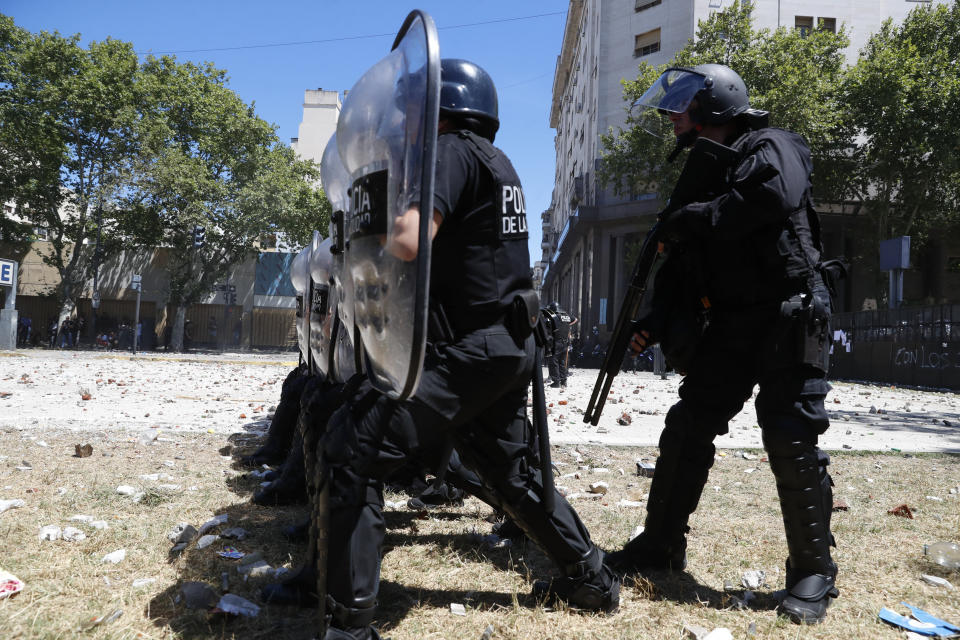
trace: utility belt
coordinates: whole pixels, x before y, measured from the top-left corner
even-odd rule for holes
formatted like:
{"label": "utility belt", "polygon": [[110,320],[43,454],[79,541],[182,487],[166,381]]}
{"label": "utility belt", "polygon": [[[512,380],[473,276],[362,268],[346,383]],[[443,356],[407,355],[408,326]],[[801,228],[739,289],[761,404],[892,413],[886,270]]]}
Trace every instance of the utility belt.
{"label": "utility belt", "polygon": [[444,343],[451,344],[468,334],[478,330],[496,326],[504,326],[520,347],[532,333],[539,319],[539,298],[534,290],[524,290],[516,293],[510,305],[479,309],[452,310],[437,302],[430,302],[428,318],[428,339],[435,344]]}

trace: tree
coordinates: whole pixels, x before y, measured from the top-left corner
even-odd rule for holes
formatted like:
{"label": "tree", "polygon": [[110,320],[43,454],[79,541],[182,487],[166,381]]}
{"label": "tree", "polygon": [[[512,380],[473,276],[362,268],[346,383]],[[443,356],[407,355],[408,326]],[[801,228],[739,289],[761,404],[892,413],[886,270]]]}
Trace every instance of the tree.
{"label": "tree", "polygon": [[[78,36],[65,37],[44,32],[34,35],[16,26],[8,16],[0,17],[0,201],[15,201],[18,215],[47,230],[50,244],[42,259],[57,270],[61,280],[55,292],[61,305],[60,322],[72,313],[94,264],[120,247],[113,239],[110,202],[120,187],[117,168],[126,165],[135,150],[132,128],[135,121],[137,58],[130,44],[109,39],[80,48]],[[103,225],[105,232],[99,257],[92,249],[99,228],[94,210],[106,213]]]}
{"label": "tree", "polygon": [[[771,125],[796,131],[807,139],[815,158],[815,186],[818,197],[833,200],[842,198],[849,185],[843,178],[849,160],[843,151],[849,147],[850,132],[840,100],[843,65],[843,49],[849,42],[844,33],[815,30],[805,37],[795,30],[754,30],[751,25],[752,2],[737,2],[698,24],[696,40],[677,53],[669,64],[657,68],[641,62],[637,79],[623,82],[625,102],[631,106],[646,91],[665,68],[675,66],[688,67],[706,63],[720,63],[731,67],[743,78],[750,92],[750,107],[769,111]],[[617,194],[656,192],[663,201],[668,196],[683,163],[665,161],[674,145],[674,139],[668,127],[661,128],[657,137],[642,127],[649,124],[639,109],[628,108],[625,126],[601,136],[604,149],[599,175],[603,183],[612,184]]]}
{"label": "tree", "polygon": [[[272,126],[256,116],[252,105],[247,105],[227,87],[226,73],[207,64],[178,63],[173,57],[149,58],[144,65],[144,89],[150,109],[139,122],[138,135],[143,151],[131,170],[130,190],[124,208],[143,213],[130,225],[142,243],[169,246],[170,301],[176,308],[171,337],[171,348],[181,349],[186,308],[209,294],[234,266],[253,254],[261,232],[272,230],[291,231],[299,239],[307,238],[306,229],[325,228],[330,212],[324,196],[309,184],[319,176],[315,164],[297,159],[291,150],[281,145]],[[205,246],[193,247],[192,231],[196,225],[205,228]]]}
{"label": "tree", "polygon": [[856,142],[856,198],[872,218],[873,248],[875,253],[881,240],[902,235],[912,235],[914,247],[921,247],[933,237],[945,237],[960,230],[960,128],[960,75],[957,70],[960,57],[960,4],[915,8],[900,26],[888,21],[871,37],[845,82],[845,99],[858,135]]}

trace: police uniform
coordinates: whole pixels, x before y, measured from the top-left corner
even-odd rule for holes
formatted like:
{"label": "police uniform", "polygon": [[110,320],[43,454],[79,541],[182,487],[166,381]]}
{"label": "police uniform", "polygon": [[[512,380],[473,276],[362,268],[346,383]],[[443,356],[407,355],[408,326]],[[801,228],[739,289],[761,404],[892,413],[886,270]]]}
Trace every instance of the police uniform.
{"label": "police uniform", "polygon": [[[800,613],[801,621],[819,621],[830,598],[837,595],[834,583],[837,569],[830,556],[832,495],[827,455],[817,447],[818,437],[830,425],[823,401],[830,387],[825,378],[827,369],[830,299],[819,271],[820,255],[819,221],[811,203],[810,182],[812,163],[809,148],[800,136],[782,129],[764,128],[741,133],[732,144],[736,156],[730,171],[721,176],[728,187],[711,199],[695,199],[665,216],[661,224],[694,249],[686,253],[699,277],[693,282],[709,305],[705,330],[694,351],[685,353],[668,326],[652,329],[667,354],[680,354],[685,375],[679,390],[680,401],[669,410],[659,444],[660,450],[649,499],[646,531],[612,559],[622,567],[684,567],[688,517],[696,508],[715,456],[714,438],[728,432],[728,425],[759,384],[755,404],[764,444],[776,481],[788,544],[787,586],[791,594],[823,606],[814,613]],[[660,280],[690,272],[690,263],[663,267],[656,288],[689,291],[690,281],[668,283]]]}
{"label": "police uniform", "polygon": [[554,387],[566,387],[568,375],[570,336],[570,327],[575,322],[572,316],[566,311],[558,307],[556,313],[559,321],[554,332],[554,353],[548,364],[548,370]]}
{"label": "police uniform", "polygon": [[526,418],[526,396],[534,361],[533,336],[519,337],[508,326],[508,309],[516,293],[530,288],[525,207],[520,183],[509,160],[487,140],[466,130],[439,135],[434,207],[444,217],[432,245],[431,308],[443,316],[448,335],[432,334],[418,390],[412,398],[401,403],[388,399],[364,383],[350,401],[333,416],[323,452],[330,471],[330,529],[327,588],[332,627],[358,638],[370,637],[379,580],[380,551],[385,529],[382,514],[382,484],[392,471],[412,458],[436,469],[451,439],[464,465],[476,472],[507,514],[558,564],[579,590],[574,600],[587,607],[610,610],[617,603],[618,585],[573,509],[557,494],[554,512],[544,510],[534,436]]}

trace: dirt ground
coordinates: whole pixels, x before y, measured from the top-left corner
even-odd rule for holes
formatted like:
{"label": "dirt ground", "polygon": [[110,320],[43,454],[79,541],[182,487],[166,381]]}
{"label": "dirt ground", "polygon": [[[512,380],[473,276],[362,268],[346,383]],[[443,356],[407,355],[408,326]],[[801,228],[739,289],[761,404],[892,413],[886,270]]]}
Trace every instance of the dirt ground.
{"label": "dirt ground", "polygon": [[[260,481],[238,465],[236,456],[258,445],[293,361],[289,355],[207,354],[138,357],[78,352],[29,351],[0,354],[0,500],[24,503],[0,513],[0,566],[26,583],[23,592],[0,601],[0,636],[7,638],[64,638],[119,610],[116,618],[82,631],[90,638],[306,638],[316,626],[312,611],[264,606],[258,588],[299,565],[305,550],[280,536],[280,528],[301,518],[303,507],[263,508],[248,501]],[[834,424],[823,443],[832,450],[835,497],[847,506],[832,515],[841,594],[824,625],[800,628],[776,617],[774,591],[782,587],[785,546],[774,484],[760,447],[750,406],[739,416],[718,455],[698,511],[692,518],[688,570],[629,579],[623,586],[621,610],[613,616],[585,615],[545,606],[529,596],[532,581],[556,572],[534,544],[504,541],[492,536],[491,509],[476,499],[424,513],[407,509],[405,494],[386,494],[387,544],[377,625],[392,639],[437,638],[506,638],[683,638],[685,626],[730,629],[734,638],[900,638],[904,634],[876,620],[882,606],[905,614],[904,601],[960,625],[960,590],[929,583],[923,575],[943,578],[960,588],[960,576],[923,556],[923,544],[960,539],[960,457],[946,452],[959,451],[957,395],[837,382],[830,400]],[[650,479],[636,475],[636,460],[655,461],[653,444],[679,381],[645,374],[623,374],[605,416],[617,426],[604,433],[578,422],[597,372],[575,370],[567,390],[549,390],[558,483],[603,549],[618,549],[642,521]],[[208,585],[214,601],[227,592],[259,605],[257,617],[241,618],[188,606],[182,588],[191,581]],[[181,521],[199,526],[224,513],[228,522],[211,528],[214,535],[239,526],[248,532],[243,541],[221,537],[202,550],[194,543],[177,555],[166,535]],[[260,553],[269,568],[245,579],[237,561],[217,554],[233,549],[245,554]],[[85,538],[77,541],[38,539],[43,527],[76,528]],[[760,585],[748,590],[743,583],[748,571],[763,571]],[[126,557],[116,565],[104,562],[104,555],[123,549]],[[90,457],[77,457],[76,445],[92,445]],[[623,412],[632,416],[631,425],[615,424]]]}

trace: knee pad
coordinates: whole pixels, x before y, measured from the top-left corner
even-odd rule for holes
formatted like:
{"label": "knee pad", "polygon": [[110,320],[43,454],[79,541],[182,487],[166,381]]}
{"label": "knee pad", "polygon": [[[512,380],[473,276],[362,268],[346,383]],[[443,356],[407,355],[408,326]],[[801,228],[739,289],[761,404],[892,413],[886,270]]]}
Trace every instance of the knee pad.
{"label": "knee pad", "polygon": [[[818,434],[813,430],[807,422],[797,416],[781,414],[767,417],[761,421],[762,436],[763,446],[771,457],[793,457],[816,451],[819,451],[816,446]],[[827,455],[827,464],[830,459]]]}

